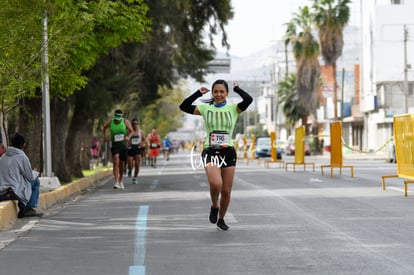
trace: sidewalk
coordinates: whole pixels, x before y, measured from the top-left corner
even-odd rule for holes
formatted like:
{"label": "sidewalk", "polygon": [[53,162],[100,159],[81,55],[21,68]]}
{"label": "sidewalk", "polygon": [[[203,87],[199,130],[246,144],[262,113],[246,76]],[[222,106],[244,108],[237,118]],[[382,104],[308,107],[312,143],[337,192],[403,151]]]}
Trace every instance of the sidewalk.
{"label": "sidewalk", "polygon": [[[56,189],[52,191],[46,192],[39,195],[38,209],[40,211],[45,211],[53,206],[66,201],[70,198],[77,195],[86,190],[94,187],[100,184],[102,180],[111,176],[112,174],[112,170],[113,169],[109,168],[105,170],[92,175],[87,177],[82,178],[71,183],[63,185]],[[16,223],[17,219],[17,213],[18,211],[17,202],[13,201],[2,201],[0,204],[0,231],[4,231],[12,227]]]}
{"label": "sidewalk", "polygon": [[[388,155],[388,154],[384,152],[368,153],[352,152],[348,152],[350,153],[344,153],[342,154],[343,160],[381,160],[388,161],[389,156]],[[323,155],[306,156],[305,158],[311,157],[310,158],[330,159],[330,153],[325,151]]]}

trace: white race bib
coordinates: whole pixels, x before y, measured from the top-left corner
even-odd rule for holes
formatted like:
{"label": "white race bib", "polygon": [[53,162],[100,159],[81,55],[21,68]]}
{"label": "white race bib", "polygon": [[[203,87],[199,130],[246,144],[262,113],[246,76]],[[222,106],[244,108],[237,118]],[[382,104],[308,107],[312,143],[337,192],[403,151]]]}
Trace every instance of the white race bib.
{"label": "white race bib", "polygon": [[131,144],[134,145],[139,145],[140,141],[140,139],[138,138],[132,138],[131,140]]}
{"label": "white race bib", "polygon": [[228,133],[223,131],[224,132],[219,131],[221,132],[212,132],[210,135],[210,146],[213,148],[218,148],[228,146],[229,142],[229,135]]}
{"label": "white race bib", "polygon": [[114,142],[117,142],[124,141],[124,134],[122,133],[120,134],[115,134],[114,137]]}

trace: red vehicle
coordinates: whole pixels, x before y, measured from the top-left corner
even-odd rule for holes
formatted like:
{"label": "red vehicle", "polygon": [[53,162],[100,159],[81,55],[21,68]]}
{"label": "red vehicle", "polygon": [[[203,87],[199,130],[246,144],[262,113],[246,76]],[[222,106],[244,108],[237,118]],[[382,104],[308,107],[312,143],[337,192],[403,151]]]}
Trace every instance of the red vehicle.
{"label": "red vehicle", "polygon": [[[289,136],[287,143],[286,150],[285,148],[286,155],[295,155],[295,137],[293,136]],[[306,138],[305,141],[305,147],[304,149],[306,157],[311,155],[309,142]]]}

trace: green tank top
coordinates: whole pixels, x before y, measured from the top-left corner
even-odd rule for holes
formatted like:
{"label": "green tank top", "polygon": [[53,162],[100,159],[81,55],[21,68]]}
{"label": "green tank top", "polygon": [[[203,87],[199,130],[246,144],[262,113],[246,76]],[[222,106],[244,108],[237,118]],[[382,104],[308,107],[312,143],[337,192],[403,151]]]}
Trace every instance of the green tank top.
{"label": "green tank top", "polygon": [[111,139],[112,143],[121,144],[121,143],[126,144],[125,139],[125,138],[127,135],[127,129],[123,118],[117,125],[114,121],[115,120],[112,120],[109,128],[110,130],[111,135]]}
{"label": "green tank top", "polygon": [[204,120],[204,124],[206,129],[207,135],[205,139],[204,146],[205,148],[212,147],[229,146],[233,146],[233,142],[232,138],[235,125],[239,114],[237,110],[237,104],[227,104],[222,107],[216,107],[212,104],[201,104],[197,106],[200,113]]}

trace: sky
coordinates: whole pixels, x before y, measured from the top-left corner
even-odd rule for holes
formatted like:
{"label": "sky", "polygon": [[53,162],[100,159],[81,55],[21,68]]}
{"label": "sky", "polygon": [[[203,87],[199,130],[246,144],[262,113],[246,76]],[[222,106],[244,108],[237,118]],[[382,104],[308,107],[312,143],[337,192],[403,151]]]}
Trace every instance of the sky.
{"label": "sky", "polygon": [[[299,12],[299,7],[307,6],[311,7],[313,0],[257,0],[253,1],[241,0],[232,0],[232,4],[234,12],[234,17],[225,28],[228,36],[228,40],[231,46],[229,54],[233,56],[247,56],[270,46],[277,40],[281,40],[285,32],[285,24],[293,18],[293,13]],[[355,0],[351,5],[351,23],[355,21],[356,17],[355,13],[359,11],[359,1]]]}

